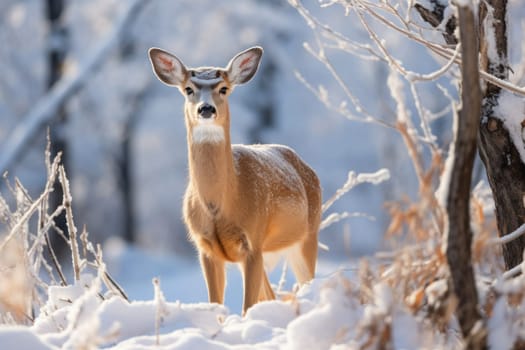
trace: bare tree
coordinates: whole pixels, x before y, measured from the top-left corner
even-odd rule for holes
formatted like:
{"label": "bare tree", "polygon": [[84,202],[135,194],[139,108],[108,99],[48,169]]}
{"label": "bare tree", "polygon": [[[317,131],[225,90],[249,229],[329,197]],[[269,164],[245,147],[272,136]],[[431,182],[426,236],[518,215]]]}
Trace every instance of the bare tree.
{"label": "bare tree", "polygon": [[[507,270],[521,263],[525,238],[517,232],[525,217],[523,198],[525,182],[524,151],[521,129],[522,111],[515,111],[519,116],[510,120],[502,115],[503,98],[524,98],[525,89],[509,82],[509,71],[507,55],[507,4],[506,0],[482,1],[478,12],[473,3],[461,1],[457,5],[435,0],[424,3],[427,8],[415,2],[404,3],[392,0],[375,3],[362,0],[328,2],[327,6],[338,4],[343,7],[347,16],[353,15],[370,41],[364,43],[343,34],[314,17],[300,2],[290,0],[314,31],[317,46],[306,45],[307,50],[324,65],[339,84],[354,110],[350,110],[345,103],[335,104],[323,87],[315,88],[302,77],[306,85],[327,107],[351,120],[381,125],[396,130],[402,137],[413,164],[420,191],[420,207],[431,214],[425,218],[420,211],[417,215],[421,221],[434,223],[423,227],[441,243],[443,237],[450,274],[450,286],[458,301],[456,312],[467,347],[477,349],[486,347],[486,337],[479,310],[477,291],[471,257],[472,233],[470,208],[472,168],[479,138],[479,151],[486,168],[496,207],[499,234],[503,236],[514,231],[513,239],[504,240],[504,257]],[[395,122],[372,115],[354,94],[332,63],[327,52],[334,49],[388,64],[390,72],[389,87],[397,109]],[[418,82],[435,80],[451,71],[450,79],[457,82],[461,96],[461,108],[451,108],[457,110],[455,140],[449,151],[447,165],[441,161],[442,151],[435,142],[430,122],[436,116],[423,106],[417,88]],[[432,73],[423,74],[409,70],[403,61],[398,59],[378,32],[379,25],[425,47],[431,54],[445,60],[441,67]],[[413,8],[445,39],[445,44],[427,39],[425,33],[433,30],[411,17]],[[420,128],[414,126],[404,94],[406,84],[410,89]],[[394,221],[391,230],[397,230],[400,224]],[[459,65],[461,78],[456,80]],[[460,37],[455,36],[459,26]],[[435,183],[439,185],[435,196]]]}
{"label": "bare tree", "polygon": [[14,166],[19,156],[25,152],[32,138],[40,132],[59,115],[57,112],[63,104],[84,86],[94,72],[100,69],[101,65],[107,60],[115,46],[119,43],[123,35],[134,22],[140,12],[148,2],[146,1],[134,0],[124,9],[117,20],[115,25],[105,40],[100,43],[80,65],[79,70],[70,75],[64,77],[55,83],[48,93],[36,102],[34,107],[22,118],[24,121],[18,124],[9,134],[9,136],[2,145],[2,151],[0,154],[0,172],[2,173]]}
{"label": "bare tree", "polygon": [[[522,195],[525,190],[525,163],[510,132],[500,116],[496,115],[497,108],[500,104],[500,99],[503,92],[501,83],[509,80],[507,21],[507,0],[492,0],[480,2],[478,26],[479,38],[480,70],[502,81],[487,81],[482,93],[483,104],[479,118],[480,123],[479,134],[479,153],[485,167],[496,205],[496,212],[499,236],[504,236],[514,231],[524,223],[525,211]],[[522,262],[525,245],[525,237],[521,236],[503,245],[503,253],[507,269],[511,269]],[[433,9],[428,9],[418,3],[414,6],[425,20],[434,26],[438,26],[444,19],[445,6],[436,0],[432,0]],[[453,15],[447,21],[446,29],[443,33],[446,43],[453,45],[457,43],[454,33],[456,25],[456,19]],[[489,55],[489,38],[494,38],[495,50],[496,55]]]}
{"label": "bare tree", "polygon": [[481,327],[474,328],[481,318],[478,309],[478,298],[471,258],[472,232],[470,224],[470,197],[472,172],[476,148],[479,118],[481,107],[481,95],[478,62],[478,43],[476,31],[476,21],[472,7],[466,6],[458,6],[458,12],[462,62],[461,67],[461,107],[455,119],[455,128],[456,132],[453,147],[450,151],[453,160],[446,204],[447,218],[445,227],[446,241],[446,255],[450,270],[452,290],[458,299],[457,315],[463,335],[467,342],[467,348],[474,349],[480,349],[485,348],[486,339],[478,334],[474,334],[473,330],[481,330]]}
{"label": "bare tree", "polygon": [[[502,121],[496,114],[495,109],[500,103],[503,90],[489,81],[484,92],[479,139],[479,148],[481,158],[484,162],[496,205],[496,212],[498,224],[499,235],[504,236],[515,230],[525,222],[525,210],[523,198],[525,191],[525,163],[506,125]],[[508,80],[509,74],[507,47],[507,0],[490,0],[485,2],[480,2],[480,24],[481,43],[480,47],[481,59],[481,69],[503,80]],[[525,247],[525,237],[522,236],[502,246],[507,270],[518,265],[523,261],[523,251]],[[490,57],[487,50],[487,39],[490,35],[495,38],[497,57]],[[488,10],[494,18],[489,21]],[[515,111],[521,115],[524,111]]]}
{"label": "bare tree", "polygon": [[[67,51],[68,43],[68,33],[63,16],[65,8],[65,0],[46,0],[47,18],[49,26],[48,51],[48,75],[47,84],[49,90],[62,78]],[[67,124],[68,116],[64,104],[61,104],[57,109],[54,121],[51,125],[50,131],[52,143],[52,154],[57,154],[62,153],[62,162],[67,173],[71,174],[70,167],[67,137],[65,131]],[[50,206],[53,208],[58,207],[62,202],[63,195],[61,186],[55,186],[55,191],[50,194]],[[67,232],[65,215],[61,214],[55,218],[55,228],[61,232]],[[65,244],[58,244],[58,250],[61,251],[65,249]],[[61,241],[53,239],[53,241],[59,242]]]}
{"label": "bare tree", "polygon": [[[44,130],[46,126],[51,125],[52,153],[57,154],[61,151],[67,174],[73,173],[68,169],[67,154],[67,143],[65,130],[66,116],[64,106],[70,98],[83,88],[93,75],[107,60],[111,55],[115,47],[125,40],[125,36],[148,1],[135,0],[129,3],[118,17],[114,26],[107,37],[99,43],[81,63],[77,71],[64,75],[63,68],[67,45],[67,33],[63,23],[65,0],[48,0],[46,10],[50,29],[48,59],[48,93],[37,101],[32,109],[22,118],[20,123],[10,132],[8,137],[3,144],[0,154],[0,173],[13,169],[21,155],[28,150],[32,139]],[[52,192],[51,207],[56,207],[62,204],[61,186],[56,186],[56,191]],[[63,214],[54,219],[61,232],[67,232],[65,218]],[[126,204],[132,201],[126,199]],[[133,222],[128,224],[133,227]]]}

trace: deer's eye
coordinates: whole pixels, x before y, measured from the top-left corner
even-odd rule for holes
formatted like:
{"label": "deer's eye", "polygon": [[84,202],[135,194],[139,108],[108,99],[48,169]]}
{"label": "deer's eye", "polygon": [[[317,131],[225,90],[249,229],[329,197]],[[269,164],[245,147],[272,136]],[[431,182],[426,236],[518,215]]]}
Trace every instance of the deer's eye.
{"label": "deer's eye", "polygon": [[185,90],[187,96],[189,96],[193,94],[194,92],[192,88],[190,87],[186,87]]}
{"label": "deer's eye", "polygon": [[227,93],[228,89],[227,87],[222,87],[219,91],[219,92],[221,95],[225,95]]}

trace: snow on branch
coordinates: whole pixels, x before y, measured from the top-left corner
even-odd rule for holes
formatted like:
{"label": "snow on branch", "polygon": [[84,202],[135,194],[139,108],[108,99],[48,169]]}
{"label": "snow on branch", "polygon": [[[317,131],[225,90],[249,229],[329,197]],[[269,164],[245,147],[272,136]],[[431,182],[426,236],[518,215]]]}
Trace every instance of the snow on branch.
{"label": "snow on branch", "polygon": [[10,168],[32,138],[57,116],[56,113],[60,106],[79,90],[87,82],[94,72],[98,69],[109,55],[114,47],[118,44],[126,31],[136,18],[140,11],[147,1],[133,0],[127,7],[117,21],[113,29],[106,38],[81,65],[79,70],[74,74],[68,77],[62,79],[54,85],[50,92],[39,100],[34,107],[22,120],[10,134],[9,138],[5,141],[1,148],[0,159],[0,173],[3,173]]}
{"label": "snow on branch", "polygon": [[[357,174],[353,171],[349,171],[347,180],[343,186],[337,190],[335,194],[324,203],[322,207],[322,212],[325,213],[336,201],[353,188],[358,185],[364,183],[368,183],[376,185],[390,179],[390,172],[384,168],[372,173],[365,173]],[[340,213],[332,213],[323,219],[320,225],[320,231],[335,223],[347,218],[354,217],[364,217],[374,221],[375,218],[363,213],[350,213],[345,211]],[[320,244],[321,249],[328,250],[328,247],[323,244]]]}
{"label": "snow on branch", "polygon": [[333,213],[329,215],[324,219],[322,221],[320,225],[320,231],[338,222],[347,218],[354,217],[362,217],[366,218],[370,220],[375,220],[375,218],[368,215],[364,213],[357,213],[344,212],[340,213]]}
{"label": "snow on branch", "polygon": [[4,249],[7,244],[21,229],[27,222],[30,218],[37,210],[40,206],[42,202],[47,198],[52,189],[48,187],[31,205],[24,213],[16,223],[11,229],[9,233],[0,244],[0,253]]}
{"label": "snow on branch", "polygon": [[71,208],[72,198],[70,191],[69,181],[66,176],[64,166],[61,165],[59,168],[59,179],[62,187],[63,197],[63,207],[65,208],[66,214],[67,227],[69,232],[70,239],[69,240],[70,245],[72,254],[72,264],[74,273],[75,281],[80,281],[80,259],[78,246],[77,239],[77,230],[73,218],[73,213]]}
{"label": "snow on branch", "polygon": [[[103,282],[109,293],[102,294],[98,293],[99,288],[94,292],[101,301],[116,295],[128,301],[124,291],[109,274],[102,259],[102,251],[99,244],[96,252],[87,237],[85,228],[79,238],[83,246],[84,257],[80,258],[76,235],[77,231],[72,218],[71,194],[65,172],[60,164],[60,152],[51,163],[49,144],[46,153],[47,180],[42,194],[33,200],[21,182],[16,180],[14,187],[7,182],[7,186],[15,202],[12,210],[0,192],[0,228],[5,234],[0,236],[0,266],[10,266],[6,269],[0,268],[0,284],[10,286],[8,290],[0,290],[0,308],[12,314],[16,322],[34,321],[33,311],[45,308],[43,296],[48,295],[48,303],[58,299],[53,297],[50,287],[55,291],[73,289],[84,290],[86,280],[83,276],[88,276],[90,270],[95,269],[98,273],[99,282]],[[56,216],[65,211],[68,220],[67,232],[60,233],[66,241],[72,256],[71,270],[73,270],[75,278],[73,286],[69,286],[60,263],[51,246],[48,234],[57,230],[53,223]],[[58,176],[60,178],[65,200],[55,208],[50,208],[49,195],[53,190]],[[47,256],[43,253],[46,246],[49,252]],[[11,265],[17,270],[16,274],[12,273]],[[87,257],[88,250],[94,257]],[[69,300],[70,296],[61,299]],[[71,239],[65,238],[66,233]],[[0,314],[0,324],[3,318]],[[60,279],[56,280],[56,273]],[[49,209],[53,210],[50,215]]]}
{"label": "snow on branch", "polygon": [[505,244],[510,242],[525,234],[525,224],[523,224],[514,231],[508,234],[501,237],[491,239],[488,243],[496,245],[501,244]]}
{"label": "snow on branch", "polygon": [[[354,11],[358,17],[362,25],[378,48],[379,53],[372,49],[369,49],[369,53],[373,53],[378,55],[378,59],[387,61],[402,74],[408,76],[414,80],[427,80],[434,74],[440,74],[450,68],[451,62],[461,66],[462,58],[457,56],[456,51],[444,45],[430,41],[424,38],[419,30],[415,30],[412,23],[408,22],[396,11],[394,6],[388,6],[389,2],[385,1],[380,7],[368,1],[362,0],[355,0],[350,2],[335,0],[329,4],[337,3],[344,7],[346,12]],[[396,59],[389,53],[384,44],[378,37],[364,16],[366,14],[370,16],[387,27],[388,27],[401,34],[407,38],[424,46],[439,56],[450,62],[436,72],[427,74],[420,74],[406,70],[397,59]],[[479,72],[481,78],[499,87],[519,95],[525,96],[525,88],[512,83],[480,69]],[[301,15],[309,22],[314,30],[319,29],[325,31],[327,30],[325,26],[317,25],[310,15],[308,11],[300,11]],[[381,14],[384,12],[388,15],[393,15],[401,23],[399,25],[385,15]],[[294,6],[299,9],[305,7],[298,1],[294,1]]]}
{"label": "snow on branch", "polygon": [[346,193],[356,186],[363,183],[370,183],[376,185],[389,179],[390,177],[390,172],[386,169],[383,168],[374,173],[362,173],[357,175],[354,171],[349,171],[347,180],[343,186],[337,190],[335,194],[323,204],[322,209],[323,213],[327,211],[332,205]]}
{"label": "snow on branch", "polygon": [[326,108],[340,114],[346,118],[351,121],[366,123],[375,124],[391,129],[395,129],[395,126],[391,124],[386,121],[382,120],[365,113],[357,105],[356,109],[358,113],[365,114],[365,116],[361,117],[351,113],[348,109],[346,101],[344,101],[337,106],[332,103],[329,99],[328,93],[324,86],[320,85],[317,89],[310,84],[299,72],[295,72],[296,77],[307,89],[311,91]]}

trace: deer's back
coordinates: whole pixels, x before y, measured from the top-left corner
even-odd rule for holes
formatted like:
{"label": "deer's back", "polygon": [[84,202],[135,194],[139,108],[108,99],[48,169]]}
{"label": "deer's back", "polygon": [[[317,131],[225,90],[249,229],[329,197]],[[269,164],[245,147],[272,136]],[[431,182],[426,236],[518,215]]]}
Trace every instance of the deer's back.
{"label": "deer's back", "polygon": [[[241,193],[252,198],[252,202],[265,201],[265,208],[276,210],[289,209],[292,215],[294,211],[303,212],[308,212],[310,206],[320,206],[320,183],[315,173],[291,148],[281,145],[232,145],[235,168],[237,173]],[[258,207],[264,203],[257,203]]]}
{"label": "deer's back", "polygon": [[249,186],[253,188],[270,190],[273,192],[277,192],[281,191],[285,192],[304,193],[309,187],[319,187],[319,182],[317,177],[311,168],[290,148],[283,145],[265,144],[263,145],[232,145],[235,169],[240,181],[245,183],[244,186]]}

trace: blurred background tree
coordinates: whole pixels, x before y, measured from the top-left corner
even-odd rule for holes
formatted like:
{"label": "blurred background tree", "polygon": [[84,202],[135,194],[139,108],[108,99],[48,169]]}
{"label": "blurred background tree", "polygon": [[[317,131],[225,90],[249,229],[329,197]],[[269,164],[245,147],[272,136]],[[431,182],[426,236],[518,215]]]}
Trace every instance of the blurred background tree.
{"label": "blurred background tree", "polygon": [[[343,221],[324,230],[319,237],[332,248],[324,257],[333,259],[370,253],[382,247],[384,233],[391,220],[385,202],[416,197],[419,190],[415,184],[416,174],[402,139],[392,128],[373,127],[368,123],[351,123],[318,102],[296,76],[298,71],[318,89],[329,93],[330,100],[341,106],[351,104],[336,78],[327,74],[325,65],[306,53],[304,43],[315,43],[320,38],[308,28],[297,10],[284,1],[249,0],[226,6],[210,0],[186,1],[89,1],[71,0],[66,3],[61,22],[68,32],[68,54],[64,64],[64,81],[77,76],[95,60],[94,65],[67,96],[68,123],[64,130],[68,145],[67,153],[78,224],[87,225],[93,239],[102,242],[111,237],[119,237],[156,251],[175,251],[188,257],[194,254],[181,221],[181,200],[186,182],[186,151],[181,98],[176,92],[154,81],[146,55],[148,47],[157,46],[172,50],[189,65],[224,65],[232,53],[256,44],[265,48],[260,74],[252,83],[232,96],[232,136],[235,143],[265,142],[290,144],[319,173],[326,199],[346,181],[348,171],[373,172],[383,167],[391,169],[391,181],[378,187],[360,186],[333,206],[333,211],[361,212],[367,215]],[[1,3],[0,36],[5,39],[0,51],[0,147],[6,151],[16,131],[37,104],[46,98],[48,29],[45,17],[45,2],[36,0],[19,1],[7,0]],[[344,16],[341,7],[319,7],[316,1],[304,1],[310,12],[333,27],[334,31],[363,44],[359,50],[332,42],[324,48],[331,63],[359,100],[361,110],[380,119],[394,122],[397,103],[392,98],[387,83],[390,73],[385,62],[370,54],[370,37],[355,15]],[[432,126],[438,147],[449,143],[451,116],[450,96],[457,96],[457,91],[444,79],[438,84],[418,84],[420,103],[433,115]],[[31,139],[25,152],[16,156],[8,168],[10,177],[19,176],[33,194],[40,192],[45,171],[41,157],[44,146],[46,121]],[[415,71],[431,71],[441,66],[424,48],[381,26],[373,24],[375,30],[384,37],[391,52]],[[413,100],[405,105],[409,115],[416,116],[419,109]],[[404,84],[402,91],[411,95],[409,86]],[[423,156],[429,162],[432,154],[424,151]],[[372,222],[365,216],[376,217]]]}

